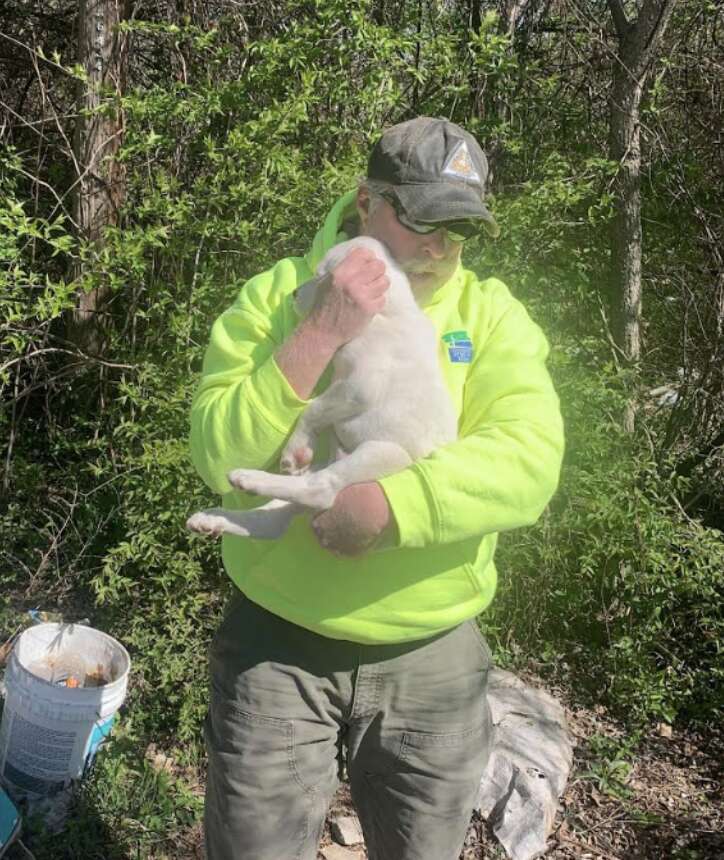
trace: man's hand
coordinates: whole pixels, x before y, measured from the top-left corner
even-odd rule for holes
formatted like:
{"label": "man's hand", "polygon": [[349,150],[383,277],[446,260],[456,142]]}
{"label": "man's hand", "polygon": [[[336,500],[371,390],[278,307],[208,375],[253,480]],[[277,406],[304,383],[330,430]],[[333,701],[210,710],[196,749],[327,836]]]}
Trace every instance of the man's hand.
{"label": "man's hand", "polygon": [[312,528],[321,546],[336,555],[347,556],[355,556],[360,555],[370,549],[386,529],[392,528],[393,518],[386,497],[380,485],[375,482],[350,485],[338,494],[332,507],[316,516],[312,522]]}

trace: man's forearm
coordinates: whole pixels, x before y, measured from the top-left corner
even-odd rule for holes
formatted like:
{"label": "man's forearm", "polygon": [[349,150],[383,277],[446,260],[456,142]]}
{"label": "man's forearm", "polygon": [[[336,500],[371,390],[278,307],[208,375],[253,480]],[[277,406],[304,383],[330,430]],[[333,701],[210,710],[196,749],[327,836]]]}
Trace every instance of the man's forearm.
{"label": "man's forearm", "polygon": [[301,323],[275,353],[275,360],[278,366],[298,396],[304,400],[309,399],[316,384],[340,345],[338,339],[330,337],[328,333],[322,332],[309,318]]}
{"label": "man's forearm", "polygon": [[317,282],[314,306],[309,314],[275,354],[276,363],[299,397],[305,400],[309,398],[320,377],[339,347],[356,337],[385,305],[385,293],[389,286],[384,263],[368,249],[357,248],[353,250],[330,272]]}

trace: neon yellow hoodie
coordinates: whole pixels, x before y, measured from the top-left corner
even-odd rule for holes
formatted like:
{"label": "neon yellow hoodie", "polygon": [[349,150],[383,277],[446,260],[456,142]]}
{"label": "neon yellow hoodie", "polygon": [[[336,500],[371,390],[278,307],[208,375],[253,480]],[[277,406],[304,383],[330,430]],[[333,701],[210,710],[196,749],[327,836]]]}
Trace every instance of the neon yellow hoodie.
{"label": "neon yellow hoodie", "polygon": [[[223,535],[222,558],[230,578],[251,600],[291,622],[328,637],[368,643],[406,642],[431,636],[480,613],[493,599],[497,580],[493,557],[499,531],[535,523],[557,486],[563,448],[563,433],[558,401],[544,363],[549,349],[543,334],[503,283],[493,278],[482,281],[461,266],[424,309],[439,333],[439,358],[459,419],[459,438],[401,472],[380,481],[398,526],[399,542],[395,547],[353,559],[340,559],[319,547],[305,515],[297,516],[282,539],[265,541]],[[340,226],[354,213],[354,191],[337,201],[305,258],[287,258],[245,284],[233,306],[215,320],[191,414],[191,455],[197,470],[208,486],[223,496],[223,507],[234,509],[256,507],[261,500],[230,488],[226,475],[233,467],[277,470],[281,450],[304,406],[276,364],[273,355],[299,322],[290,293],[310,278],[330,247],[348,238]],[[329,371],[320,380],[318,391],[328,385]]]}

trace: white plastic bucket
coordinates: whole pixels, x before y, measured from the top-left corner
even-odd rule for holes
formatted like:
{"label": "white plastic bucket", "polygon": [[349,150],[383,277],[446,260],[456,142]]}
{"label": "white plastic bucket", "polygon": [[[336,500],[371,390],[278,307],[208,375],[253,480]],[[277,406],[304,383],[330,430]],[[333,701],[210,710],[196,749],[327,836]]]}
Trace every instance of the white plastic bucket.
{"label": "white plastic bucket", "polygon": [[0,778],[14,797],[39,797],[53,795],[84,775],[101,743],[109,733],[117,712],[125,698],[131,660],[125,648],[107,634],[87,626],[55,623],[46,623],[29,628],[19,637],[9,659],[5,677],[6,697],[0,729]]}

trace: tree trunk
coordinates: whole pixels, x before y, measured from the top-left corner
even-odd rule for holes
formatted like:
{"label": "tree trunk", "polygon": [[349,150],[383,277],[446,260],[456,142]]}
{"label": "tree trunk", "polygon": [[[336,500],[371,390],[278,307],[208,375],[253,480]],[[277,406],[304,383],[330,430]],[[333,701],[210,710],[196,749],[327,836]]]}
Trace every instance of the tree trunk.
{"label": "tree trunk", "polygon": [[642,250],[640,173],[641,162],[639,111],[643,85],[638,81],[632,82],[625,61],[615,66],[611,103],[609,155],[611,159],[620,164],[615,184],[616,207],[611,236],[611,266],[613,282],[611,316],[615,341],[629,362],[636,362],[640,356],[641,282],[641,260]]}
{"label": "tree trunk", "polygon": [[[78,104],[79,116],[74,143],[76,159],[80,173],[75,196],[75,214],[81,237],[94,246],[100,246],[106,226],[118,224],[118,210],[124,198],[124,183],[123,168],[115,157],[121,145],[123,126],[120,98],[124,90],[127,60],[127,35],[118,32],[118,25],[127,15],[127,0],[80,0],[79,17],[79,59],[89,78],[79,87]],[[71,330],[71,338],[82,348],[96,354],[101,351],[102,336],[101,311],[107,296],[107,287],[97,286],[89,292],[81,291],[73,315]]]}
{"label": "tree trunk", "polygon": [[[627,362],[634,365],[639,361],[641,349],[640,329],[642,298],[641,273],[642,242],[641,219],[641,159],[639,111],[644,84],[653,58],[677,0],[644,0],[636,20],[629,22],[621,0],[607,0],[620,46],[614,60],[614,70],[610,101],[610,123],[609,156],[620,165],[615,184],[615,211],[610,240],[611,286],[610,296],[612,331],[615,342]],[[631,433],[634,429],[635,403],[631,402],[624,413],[624,428]]]}

